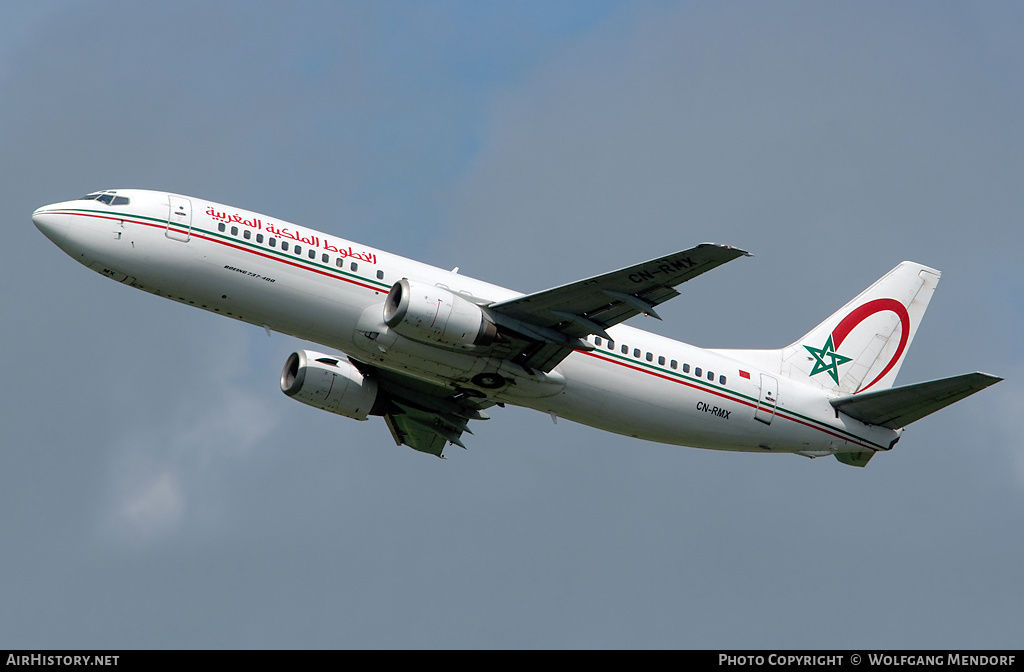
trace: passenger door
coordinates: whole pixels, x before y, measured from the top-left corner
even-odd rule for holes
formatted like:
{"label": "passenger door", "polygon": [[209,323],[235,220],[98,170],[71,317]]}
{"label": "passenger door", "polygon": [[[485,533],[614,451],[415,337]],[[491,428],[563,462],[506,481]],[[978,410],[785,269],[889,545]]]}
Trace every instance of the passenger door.
{"label": "passenger door", "polygon": [[191,204],[189,199],[173,195],[169,195],[169,213],[167,221],[166,236],[171,239],[184,242],[188,242],[190,238],[191,220]]}

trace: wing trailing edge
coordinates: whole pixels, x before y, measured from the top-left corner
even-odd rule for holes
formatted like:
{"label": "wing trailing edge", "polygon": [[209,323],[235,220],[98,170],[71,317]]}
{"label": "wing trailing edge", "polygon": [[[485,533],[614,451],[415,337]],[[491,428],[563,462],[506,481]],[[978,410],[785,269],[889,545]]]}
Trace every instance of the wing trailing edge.
{"label": "wing trailing edge", "polygon": [[952,404],[1002,380],[1002,378],[979,372],[872,392],[835,398],[830,400],[831,405],[836,409],[859,421],[892,429],[898,429]]}

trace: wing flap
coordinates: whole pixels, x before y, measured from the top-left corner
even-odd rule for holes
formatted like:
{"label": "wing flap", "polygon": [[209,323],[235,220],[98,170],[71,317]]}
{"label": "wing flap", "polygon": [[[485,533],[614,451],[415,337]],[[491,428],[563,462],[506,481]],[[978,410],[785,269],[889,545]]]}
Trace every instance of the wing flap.
{"label": "wing flap", "polygon": [[872,450],[866,451],[834,453],[837,460],[842,463],[852,466],[861,467],[865,467],[876,452]]}
{"label": "wing flap", "polygon": [[864,423],[895,429],[903,427],[1002,380],[998,377],[983,373],[978,372],[884,390],[830,399],[831,406]]}
{"label": "wing flap", "polygon": [[493,401],[443,386],[415,379],[409,376],[375,367],[355,360],[351,360],[363,374],[372,376],[377,382],[387,402],[382,414],[397,445],[406,445],[418,451],[441,457],[444,449],[449,443],[465,448],[461,438],[462,433],[472,433],[467,424],[472,420],[485,420],[489,417],[482,409],[495,405]]}
{"label": "wing flap", "polygon": [[451,428],[438,421],[437,416],[428,412],[408,408],[401,404],[394,404],[400,407],[393,412],[385,413],[385,421],[395,440],[398,445],[406,445],[418,451],[441,457],[444,449],[449,442],[464,448],[460,438],[462,432]]}

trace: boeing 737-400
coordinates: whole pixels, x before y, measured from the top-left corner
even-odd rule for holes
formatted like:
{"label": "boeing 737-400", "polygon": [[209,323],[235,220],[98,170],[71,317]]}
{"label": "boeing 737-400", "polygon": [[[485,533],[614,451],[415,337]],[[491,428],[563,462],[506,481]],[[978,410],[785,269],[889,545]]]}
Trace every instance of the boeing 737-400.
{"label": "boeing 737-400", "polygon": [[117,189],[91,193],[79,199],[40,207],[31,217],[37,228],[73,259],[114,280],[148,292],[322,345],[329,353],[300,350],[289,355],[280,378],[283,392],[296,400],[358,421],[382,415],[396,443],[439,457],[449,443],[461,446],[470,421],[486,419],[490,407],[514,404],[626,436],[671,444],[713,449],[835,457],[845,464],[863,467],[876,452],[891,450],[908,424],[1001,380],[980,372],[898,387],[892,386],[941,274],[936,270],[907,260],[789,346],[772,350],[703,349],[622,324],[639,313],[657,318],[656,307],[679,294],[679,285],[747,253],[729,246],[706,244],[576,282],[526,295],[281,220],[202,199],[154,191]]}

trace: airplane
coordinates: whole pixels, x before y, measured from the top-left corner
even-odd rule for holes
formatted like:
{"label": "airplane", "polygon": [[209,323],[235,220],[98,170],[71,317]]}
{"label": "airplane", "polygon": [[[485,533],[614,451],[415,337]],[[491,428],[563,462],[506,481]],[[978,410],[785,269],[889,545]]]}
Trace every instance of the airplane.
{"label": "airplane", "polygon": [[738,248],[708,243],[600,275],[526,295],[459,274],[272,217],[202,199],[159,191],[119,189],[93,192],[79,199],[42,206],[31,215],[36,228],[72,258],[108,278],[153,294],[324,346],[330,353],[298,349],[287,358],[279,381],[283,392],[295,400],[358,421],[381,415],[397,444],[440,457],[449,443],[463,448],[470,421],[488,419],[487,409],[513,404],[622,435],[667,444],[723,450],[835,457],[844,464],[863,467],[877,453],[893,449],[905,426],[1001,380],[981,372],[897,387],[894,382],[941,274],[935,269],[905,260],[791,345],[776,350],[704,349],[622,324],[638,314],[661,319],[655,309],[680,293],[677,287],[727,262],[750,254]]}

